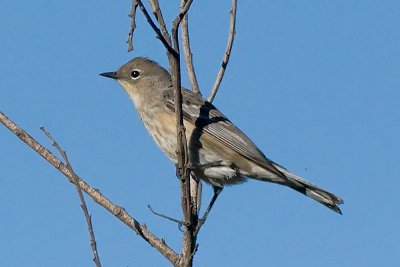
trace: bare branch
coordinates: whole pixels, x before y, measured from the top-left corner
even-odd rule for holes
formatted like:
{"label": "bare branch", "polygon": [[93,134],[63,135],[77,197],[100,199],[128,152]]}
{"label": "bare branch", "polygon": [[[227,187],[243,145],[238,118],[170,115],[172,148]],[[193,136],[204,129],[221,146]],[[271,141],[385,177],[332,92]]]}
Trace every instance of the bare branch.
{"label": "bare branch", "polygon": [[[193,91],[198,94],[201,95],[201,91],[200,91],[195,71],[193,61],[190,43],[188,25],[188,14],[189,16],[188,12],[184,17],[182,21],[182,29],[181,27],[182,34],[183,48],[186,64],[188,75],[191,85]],[[182,2],[182,5],[184,1],[185,2],[184,0]]]}
{"label": "bare branch", "polygon": [[132,51],[133,49],[133,33],[136,27],[136,21],[135,23],[136,15],[136,11],[138,4],[139,3],[135,0],[133,0],[132,7],[130,14],[128,15],[131,19],[131,23],[127,41],[128,45],[128,52]]}
{"label": "bare branch", "polygon": [[89,234],[90,234],[91,244],[92,249],[94,257],[93,260],[95,263],[97,267],[101,267],[101,265],[97,248],[97,245],[95,239],[91,217],[87,208],[86,202],[83,195],[82,191],[79,185],[77,176],[72,167],[70,163],[66,152],[60,147],[56,141],[51,135],[44,127],[39,127],[50,140],[52,144],[59,152],[63,158],[67,169],[69,170],[72,176],[72,180],[76,187],[81,203],[81,207],[84,213],[88,228]]}
{"label": "bare branch", "polygon": [[199,214],[201,203],[202,187],[202,183],[196,178],[191,174],[190,177],[190,187],[191,193],[190,191],[191,198],[191,202],[192,202],[195,209],[196,209],[195,213]]}
{"label": "bare branch", "polygon": [[193,206],[192,200],[190,194],[190,173],[187,150],[187,146],[185,130],[183,123],[182,101],[180,67],[180,57],[178,35],[178,28],[183,18],[191,6],[192,0],[188,0],[186,3],[182,4],[180,12],[173,22],[171,33],[174,50],[178,53],[174,56],[169,56],[173,84],[175,91],[175,106],[177,125],[177,143],[178,173],[180,174],[181,182],[181,195],[182,209],[184,216],[184,221],[189,224],[184,227],[184,233],[181,256],[180,254],[179,266],[192,266],[194,254],[196,250],[196,237],[194,233],[198,220],[196,210]]}
{"label": "bare branch", "polygon": [[151,6],[153,11],[153,14],[156,18],[160,26],[163,37],[167,40],[168,40],[169,45],[171,45],[171,39],[170,37],[167,29],[166,26],[158,0],[149,0]]}
{"label": "bare branch", "polygon": [[230,25],[229,36],[227,45],[222,64],[217,76],[215,83],[211,91],[210,95],[208,99],[209,102],[212,103],[215,97],[222,80],[229,60],[233,44],[235,32],[236,16],[237,4],[237,0],[232,0],[232,7],[230,13]]}
{"label": "bare branch", "polygon": [[[175,266],[179,260],[179,255],[166,244],[164,240],[160,239],[148,230],[145,224],[141,224],[131,216],[122,208],[112,202],[103,195],[96,189],[89,185],[87,182],[76,176],[80,188],[85,192],[97,203],[103,207],[115,216],[161,253],[165,257]],[[20,139],[46,160],[68,178],[71,183],[73,183],[73,175],[63,163],[51,152],[45,148],[26,132],[12,121],[4,114],[0,111],[0,122],[3,124]]]}
{"label": "bare branch", "polygon": [[163,44],[169,53],[170,53],[175,56],[177,52],[173,49],[170,43],[171,43],[169,39],[164,37],[161,31],[154,22],[150,16],[147,10],[143,4],[141,0],[136,0],[138,4],[138,5],[145,17],[148,22],[154,31],[157,35],[157,37]]}

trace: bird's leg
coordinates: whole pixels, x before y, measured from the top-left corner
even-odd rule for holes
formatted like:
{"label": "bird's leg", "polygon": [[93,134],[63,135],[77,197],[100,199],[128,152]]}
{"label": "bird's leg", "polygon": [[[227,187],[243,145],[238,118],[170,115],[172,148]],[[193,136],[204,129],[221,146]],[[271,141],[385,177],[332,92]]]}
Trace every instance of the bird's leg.
{"label": "bird's leg", "polygon": [[212,208],[220,193],[222,192],[223,188],[224,187],[221,187],[213,186],[214,194],[203,216],[199,221],[197,226],[196,229],[195,233],[197,234],[201,227],[205,222]]}

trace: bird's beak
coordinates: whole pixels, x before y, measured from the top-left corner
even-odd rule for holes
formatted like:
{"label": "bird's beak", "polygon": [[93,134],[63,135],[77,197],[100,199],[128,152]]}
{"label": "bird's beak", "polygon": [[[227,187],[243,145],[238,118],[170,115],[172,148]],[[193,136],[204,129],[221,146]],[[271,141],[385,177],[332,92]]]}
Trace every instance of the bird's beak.
{"label": "bird's beak", "polygon": [[106,73],[102,73],[99,75],[106,77],[114,79],[118,79],[118,77],[117,72],[104,72]]}

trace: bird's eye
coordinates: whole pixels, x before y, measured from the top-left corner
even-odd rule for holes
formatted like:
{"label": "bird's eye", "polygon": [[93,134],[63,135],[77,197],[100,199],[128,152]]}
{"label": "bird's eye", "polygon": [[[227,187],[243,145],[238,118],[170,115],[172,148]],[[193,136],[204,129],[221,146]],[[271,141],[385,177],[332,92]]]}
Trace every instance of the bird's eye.
{"label": "bird's eye", "polygon": [[140,71],[135,69],[135,71],[134,69],[131,73],[131,77],[132,79],[136,79],[140,77]]}

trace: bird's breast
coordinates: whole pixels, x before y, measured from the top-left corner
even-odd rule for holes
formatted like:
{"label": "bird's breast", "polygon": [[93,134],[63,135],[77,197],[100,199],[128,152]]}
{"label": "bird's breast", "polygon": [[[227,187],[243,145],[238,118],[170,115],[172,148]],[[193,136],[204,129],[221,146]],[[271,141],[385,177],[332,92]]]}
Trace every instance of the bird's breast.
{"label": "bird's breast", "polygon": [[159,147],[172,161],[176,162],[176,152],[175,154],[177,140],[176,131],[176,120],[173,113],[161,110],[161,109],[156,107],[152,108],[149,107],[145,110],[139,111],[142,121],[144,125],[155,142]]}

